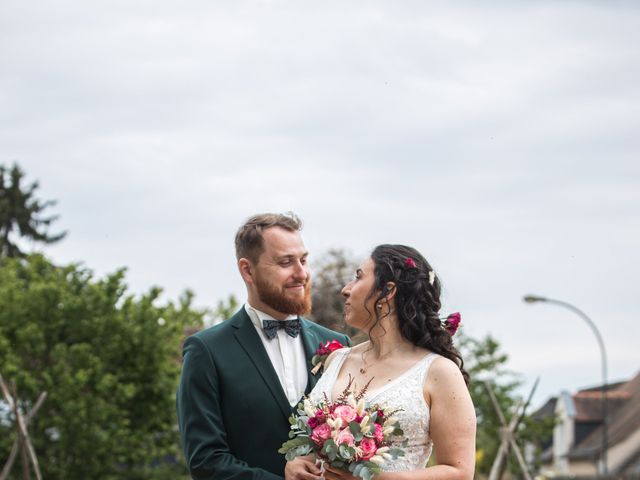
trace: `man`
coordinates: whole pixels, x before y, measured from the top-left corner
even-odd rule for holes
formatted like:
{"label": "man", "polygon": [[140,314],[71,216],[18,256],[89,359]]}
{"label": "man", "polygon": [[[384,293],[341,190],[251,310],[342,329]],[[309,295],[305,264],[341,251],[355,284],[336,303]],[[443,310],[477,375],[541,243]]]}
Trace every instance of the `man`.
{"label": "man", "polygon": [[311,373],[311,359],[319,344],[335,339],[346,345],[350,343],[348,337],[315,324],[298,316],[310,311],[310,277],[307,262],[308,255],[300,235],[301,221],[293,214],[262,214],[250,218],[237,232],[235,242],[238,268],[247,288],[248,302],[227,321],[189,337],[184,344],[182,373],[177,398],[178,417],[182,441],[189,470],[194,479],[232,479],[271,480],[314,480],[320,476],[320,470],[312,463],[299,458],[288,464],[285,475],[285,457],[277,451],[288,438],[289,427],[288,418],[302,396],[309,393],[319,378]]}

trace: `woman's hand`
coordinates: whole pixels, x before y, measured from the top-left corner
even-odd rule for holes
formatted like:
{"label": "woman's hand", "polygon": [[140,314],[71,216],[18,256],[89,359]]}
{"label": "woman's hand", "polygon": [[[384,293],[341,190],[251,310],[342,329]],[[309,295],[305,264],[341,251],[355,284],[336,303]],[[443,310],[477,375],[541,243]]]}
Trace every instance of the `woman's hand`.
{"label": "woman's hand", "polygon": [[354,477],[351,473],[347,471],[334,468],[329,466],[328,462],[324,467],[324,475],[323,475],[326,480],[362,480],[358,477]]}

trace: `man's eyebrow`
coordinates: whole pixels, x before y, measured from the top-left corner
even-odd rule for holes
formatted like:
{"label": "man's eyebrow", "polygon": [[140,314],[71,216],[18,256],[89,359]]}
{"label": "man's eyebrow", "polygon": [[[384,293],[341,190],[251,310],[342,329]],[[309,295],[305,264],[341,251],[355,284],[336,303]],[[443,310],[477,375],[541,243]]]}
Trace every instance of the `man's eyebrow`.
{"label": "man's eyebrow", "polygon": [[[294,259],[299,257],[297,256],[299,255],[289,254],[285,254],[283,255],[276,255],[274,258],[277,260]],[[309,252],[304,252],[303,254],[299,256],[301,258],[306,258],[309,254]]]}

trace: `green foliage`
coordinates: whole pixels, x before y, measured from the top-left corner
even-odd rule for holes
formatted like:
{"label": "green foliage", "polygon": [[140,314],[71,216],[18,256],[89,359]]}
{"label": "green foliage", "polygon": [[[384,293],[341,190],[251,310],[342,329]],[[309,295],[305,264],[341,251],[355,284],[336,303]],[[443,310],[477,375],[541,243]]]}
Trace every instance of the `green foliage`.
{"label": "green foliage", "polygon": [[[500,350],[500,344],[490,336],[477,340],[460,334],[458,345],[465,361],[465,366],[471,377],[470,390],[477,416],[476,459],[476,472],[485,475],[489,473],[501,441],[500,434],[501,424],[486,388],[485,381],[490,384],[500,408],[508,422],[512,418],[515,406],[519,399],[516,391],[522,383],[518,376],[506,368],[508,356]],[[526,415],[518,428],[518,441],[522,448],[524,441],[538,441],[552,434],[553,422],[536,422]],[[517,476],[520,470],[516,462],[510,460],[506,467]]]}
{"label": "green foliage", "polygon": [[[181,478],[183,470],[164,460],[179,457],[174,398],[180,367],[180,350],[185,328],[202,324],[203,313],[191,308],[192,294],[187,291],[177,303],[159,304],[160,289],[154,288],[140,298],[127,295],[123,269],[102,279],[94,279],[91,271],[76,265],[57,267],[39,254],[20,259],[0,259],[0,372],[5,379],[16,383],[19,396],[27,410],[42,391],[48,391],[48,397],[29,427],[44,478],[69,480],[126,478],[133,479]],[[4,463],[14,439],[14,427],[10,418],[0,419],[0,464]],[[20,467],[15,465],[12,478],[18,478]]]}
{"label": "green foliage", "polygon": [[366,335],[347,325],[344,320],[344,302],[341,291],[345,284],[354,276],[358,264],[342,249],[333,249],[326,252],[314,266],[313,273],[312,303],[313,309],[311,317],[315,322],[333,330],[345,333],[350,336],[355,343],[368,339]]}
{"label": "green foliage", "polygon": [[226,300],[222,300],[218,301],[217,306],[211,313],[211,317],[214,323],[222,321],[227,320],[237,312],[239,308],[240,304],[234,294],[230,294]]}
{"label": "green foliage", "polygon": [[470,391],[476,411],[477,421],[476,452],[476,471],[486,475],[490,470],[500,444],[500,431],[501,426],[498,416],[487,392],[484,382],[488,382],[491,386],[502,410],[509,419],[516,401],[515,390],[519,387],[520,382],[516,375],[505,368],[508,358],[506,354],[500,351],[500,344],[490,336],[477,340],[460,333],[457,343],[465,361],[465,368],[469,373],[471,378]]}
{"label": "green foliage", "polygon": [[21,184],[25,173],[15,164],[10,170],[0,164],[0,256],[15,257],[24,257],[24,253],[18,246],[16,239],[11,238],[16,235],[25,239],[47,244],[57,242],[65,236],[65,232],[54,235],[48,235],[47,229],[57,218],[57,216],[43,218],[39,215],[48,207],[54,205],[56,201],[48,201],[42,202],[33,196],[39,185],[37,181],[26,187]]}

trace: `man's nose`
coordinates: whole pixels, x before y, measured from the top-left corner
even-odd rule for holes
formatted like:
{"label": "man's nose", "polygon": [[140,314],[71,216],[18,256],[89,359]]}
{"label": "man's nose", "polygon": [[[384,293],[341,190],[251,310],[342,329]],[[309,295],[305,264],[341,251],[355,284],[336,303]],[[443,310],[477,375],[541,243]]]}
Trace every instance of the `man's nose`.
{"label": "man's nose", "polygon": [[296,279],[305,280],[308,278],[309,274],[306,265],[300,262],[296,262],[296,267],[294,271],[294,275]]}

